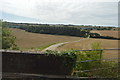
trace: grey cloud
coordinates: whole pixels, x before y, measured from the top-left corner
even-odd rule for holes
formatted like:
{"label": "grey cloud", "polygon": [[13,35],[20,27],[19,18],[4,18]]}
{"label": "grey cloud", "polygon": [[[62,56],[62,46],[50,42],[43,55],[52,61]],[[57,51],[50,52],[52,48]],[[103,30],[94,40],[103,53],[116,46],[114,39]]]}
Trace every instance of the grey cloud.
{"label": "grey cloud", "polygon": [[[4,12],[11,13],[16,15],[21,16],[32,18],[38,19],[42,22],[49,23],[64,23],[81,24],[85,24],[102,25],[117,25],[117,18],[118,14],[117,9],[117,2],[82,2],[85,0],[26,0],[22,1],[22,0],[15,1],[17,0],[6,0],[4,4],[5,4],[4,8]],[[24,5],[23,3],[25,1]],[[91,0],[94,1],[96,0]]]}

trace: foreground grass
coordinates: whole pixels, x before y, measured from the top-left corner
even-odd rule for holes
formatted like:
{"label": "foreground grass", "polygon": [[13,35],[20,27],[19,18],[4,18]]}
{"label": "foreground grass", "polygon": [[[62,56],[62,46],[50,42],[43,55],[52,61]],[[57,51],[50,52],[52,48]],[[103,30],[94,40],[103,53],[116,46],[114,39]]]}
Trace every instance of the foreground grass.
{"label": "foreground grass", "polygon": [[[99,51],[90,51],[84,52],[85,51],[81,52],[77,52],[77,61],[79,61],[77,64],[76,62],[76,66],[74,70],[76,70],[73,72],[77,71],[81,71],[73,74],[74,76],[85,77],[90,77],[105,78],[117,78],[118,76],[118,63],[115,61],[107,61],[103,60],[99,61],[100,58]],[[85,61],[87,60],[99,60],[97,61],[91,61],[89,62],[90,61],[86,62],[79,62],[81,61]]]}

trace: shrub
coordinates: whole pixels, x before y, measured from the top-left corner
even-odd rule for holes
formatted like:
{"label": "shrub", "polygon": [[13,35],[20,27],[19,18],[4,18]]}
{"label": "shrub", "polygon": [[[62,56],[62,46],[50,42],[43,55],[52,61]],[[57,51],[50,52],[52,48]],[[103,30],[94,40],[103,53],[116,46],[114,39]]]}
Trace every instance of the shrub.
{"label": "shrub", "polygon": [[[76,67],[75,70],[78,71],[90,70],[100,66],[100,61],[96,61],[86,62],[82,62],[80,61],[93,60],[98,60],[100,56],[98,55],[100,54],[95,53],[90,52],[92,51],[81,51],[83,52],[78,52],[77,55],[77,61],[78,61],[80,62],[76,63]],[[86,77],[90,76],[88,73],[84,72],[80,73],[82,72],[75,74],[73,74],[81,77]]]}
{"label": "shrub", "polygon": [[72,69],[74,69],[76,64],[77,56],[76,57],[76,52],[71,50],[72,51],[65,51],[61,52],[48,50],[43,54],[46,54],[46,56],[49,56],[49,54],[52,54],[57,57],[63,62],[66,67],[72,67]]}
{"label": "shrub", "polygon": [[[114,78],[118,77],[118,69],[115,67],[119,66],[117,64],[117,62],[113,61],[102,61],[98,59],[101,59],[104,57],[101,56],[101,58],[100,57],[100,51],[79,51],[81,52],[77,51],[77,61],[80,61],[78,62],[76,64],[75,71],[81,71],[73,74],[73,75],[81,77],[101,77],[110,78]],[[93,43],[91,47],[93,48],[91,49],[101,49],[100,44],[99,42],[94,42],[96,43]],[[90,60],[86,62],[80,62],[83,61],[87,61],[85,60]],[[95,61],[90,61],[91,60],[97,60]],[[86,71],[89,70],[88,72]],[[103,54],[103,51],[102,52]]]}
{"label": "shrub", "polygon": [[2,30],[2,49],[12,49],[16,50],[17,49],[18,50],[19,49],[15,43],[15,41],[16,37],[13,36],[10,31],[7,27],[3,27]]}

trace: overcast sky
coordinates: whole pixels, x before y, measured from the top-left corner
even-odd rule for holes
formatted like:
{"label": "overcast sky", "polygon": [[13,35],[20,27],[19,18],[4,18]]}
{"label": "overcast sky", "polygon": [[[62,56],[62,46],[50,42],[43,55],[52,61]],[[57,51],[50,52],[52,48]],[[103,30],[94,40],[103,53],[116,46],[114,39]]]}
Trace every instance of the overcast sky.
{"label": "overcast sky", "polygon": [[0,13],[1,13],[0,18],[8,21],[21,22],[28,22],[43,23],[47,23],[68,24],[77,24],[94,25],[104,25],[117,26],[118,24],[118,1],[120,0],[0,0],[0,8],[1,6]]}

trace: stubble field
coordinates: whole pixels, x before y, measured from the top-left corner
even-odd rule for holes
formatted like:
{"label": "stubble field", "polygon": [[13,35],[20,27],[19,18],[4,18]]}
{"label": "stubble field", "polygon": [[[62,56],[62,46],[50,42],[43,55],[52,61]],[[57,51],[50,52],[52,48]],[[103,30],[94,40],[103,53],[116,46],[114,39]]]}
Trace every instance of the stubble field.
{"label": "stubble field", "polygon": [[16,43],[18,46],[19,47],[24,49],[27,48],[42,47],[43,46],[52,44],[57,43],[63,42],[72,41],[80,40],[82,38],[78,37],[65,36],[55,35],[41,34],[27,32],[23,30],[14,28],[10,28],[10,29],[12,33],[16,38]]}
{"label": "stubble field", "polygon": [[102,36],[108,36],[118,38],[120,38],[120,31],[116,31],[104,30],[93,30],[90,32],[97,33],[98,33]]}
{"label": "stubble field", "polygon": [[[28,49],[32,48],[41,47],[43,46],[52,44],[57,43],[65,42],[76,41],[81,39],[83,38],[78,37],[64,36],[56,35],[40,34],[27,32],[23,30],[19,29],[11,28],[10,29],[12,33],[16,38],[16,43],[18,46],[19,47],[22,49]],[[85,49],[83,50],[87,49],[91,49],[91,45],[95,42],[99,42],[102,48],[105,49],[118,48],[118,44],[120,40],[115,40],[105,39],[101,39],[89,38],[91,39],[86,39],[79,42],[75,42],[66,44],[61,46],[57,48],[57,50],[62,51],[73,49],[81,50]],[[109,58],[118,57],[118,51],[105,51],[104,54],[105,57]],[[99,31],[99,33],[103,35],[107,35],[107,36],[111,34],[112,35],[118,37],[117,34],[119,33],[115,32],[109,32]]]}
{"label": "stubble field", "polygon": [[[73,49],[81,50],[90,49],[91,49],[93,43],[94,44],[96,42],[100,43],[101,48],[106,49],[119,48],[119,46],[120,40],[105,39],[90,38],[90,39],[85,40],[78,42],[76,42],[64,45],[57,48],[57,50],[62,51]],[[110,31],[106,30],[102,31],[104,30],[100,30],[98,31],[94,30],[90,32],[94,33],[98,33],[102,36],[108,36],[118,38],[120,38],[120,32],[118,31]],[[118,58],[119,51],[117,50],[110,50],[108,51],[104,51],[104,57],[107,58]]]}

